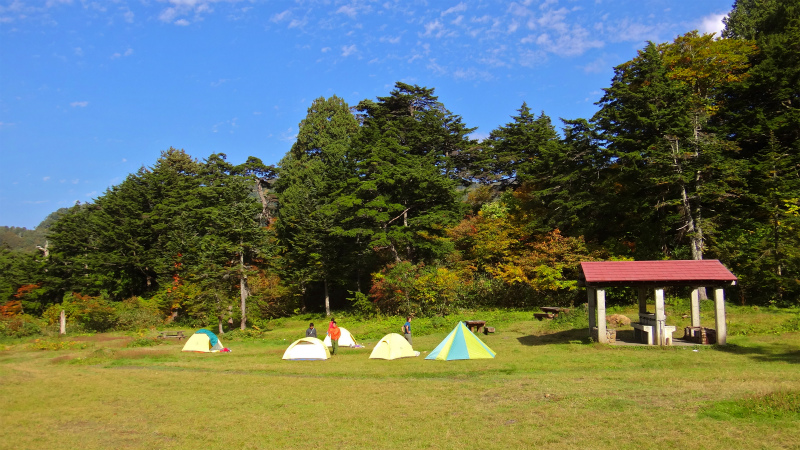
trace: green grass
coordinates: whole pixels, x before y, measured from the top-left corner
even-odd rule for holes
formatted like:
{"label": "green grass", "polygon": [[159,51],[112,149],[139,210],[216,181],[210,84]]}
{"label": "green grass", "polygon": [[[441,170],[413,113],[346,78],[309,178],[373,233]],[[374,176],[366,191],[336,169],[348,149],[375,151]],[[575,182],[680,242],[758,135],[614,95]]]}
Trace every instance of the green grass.
{"label": "green grass", "polygon": [[[0,427],[0,448],[16,449],[185,448],[221,449],[396,448],[460,449],[465,448],[619,449],[674,448],[735,449],[800,449],[800,331],[780,331],[797,316],[797,311],[729,307],[730,329],[757,330],[730,336],[726,347],[615,347],[589,342],[585,329],[575,327],[580,315],[557,322],[532,320],[532,312],[490,311],[467,313],[453,319],[415,319],[415,349],[424,352],[420,357],[391,361],[367,359],[380,335],[400,331],[400,318],[364,321],[338,314],[337,322],[349,330],[368,348],[343,350],[331,360],[318,362],[281,361],[283,351],[313,320],[324,334],[327,321],[321,317],[305,316],[274,321],[260,336],[220,336],[232,354],[183,354],[177,341],[151,347],[128,347],[138,336],[108,335],[50,338],[51,342],[78,342],[86,348],[32,350],[32,340],[5,340],[0,347],[0,396],[5,426]],[[495,359],[445,362],[423,360],[460,318],[484,318],[498,331],[481,339],[498,354]],[[614,309],[633,318],[633,306]],[[672,311],[668,323],[678,322],[681,311]],[[713,328],[712,313],[704,323]]]}

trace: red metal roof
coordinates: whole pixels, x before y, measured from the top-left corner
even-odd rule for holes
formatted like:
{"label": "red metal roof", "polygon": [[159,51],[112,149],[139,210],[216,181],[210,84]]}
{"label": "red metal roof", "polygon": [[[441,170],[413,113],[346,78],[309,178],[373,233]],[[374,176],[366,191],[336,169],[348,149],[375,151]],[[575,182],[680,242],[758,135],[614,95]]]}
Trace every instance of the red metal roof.
{"label": "red metal roof", "polygon": [[617,261],[581,262],[582,278],[586,285],[622,286],[631,285],[650,284],[667,286],[674,285],[694,285],[701,286],[727,284],[737,281],[737,277],[730,272],[719,260],[665,260],[661,261]]}

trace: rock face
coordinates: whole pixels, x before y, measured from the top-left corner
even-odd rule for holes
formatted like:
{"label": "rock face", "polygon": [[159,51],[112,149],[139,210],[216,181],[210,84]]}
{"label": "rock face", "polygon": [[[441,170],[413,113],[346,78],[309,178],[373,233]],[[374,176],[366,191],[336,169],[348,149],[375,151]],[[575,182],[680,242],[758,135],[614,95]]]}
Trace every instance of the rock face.
{"label": "rock face", "polygon": [[621,325],[629,326],[631,322],[630,318],[626,316],[618,314],[614,314],[606,317],[607,322],[609,327],[614,328],[618,327]]}

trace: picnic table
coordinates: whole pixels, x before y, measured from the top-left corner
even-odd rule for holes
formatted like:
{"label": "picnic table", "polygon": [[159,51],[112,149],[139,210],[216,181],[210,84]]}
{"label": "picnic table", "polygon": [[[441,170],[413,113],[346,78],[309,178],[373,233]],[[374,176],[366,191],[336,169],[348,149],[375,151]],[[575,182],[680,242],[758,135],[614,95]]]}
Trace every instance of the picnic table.
{"label": "picnic table", "polygon": [[487,321],[477,320],[470,320],[468,321],[464,321],[465,325],[474,333],[477,332],[481,332],[485,326],[486,322]]}
{"label": "picnic table", "polygon": [[556,317],[560,313],[569,313],[570,309],[559,307],[540,307],[540,309],[545,312],[539,313],[534,313],[534,317],[540,321],[544,319],[552,319]]}
{"label": "picnic table", "polygon": [[160,338],[164,339],[169,338],[177,338],[179,341],[185,338],[184,331],[182,330],[178,330],[176,331],[161,331],[160,334]]}

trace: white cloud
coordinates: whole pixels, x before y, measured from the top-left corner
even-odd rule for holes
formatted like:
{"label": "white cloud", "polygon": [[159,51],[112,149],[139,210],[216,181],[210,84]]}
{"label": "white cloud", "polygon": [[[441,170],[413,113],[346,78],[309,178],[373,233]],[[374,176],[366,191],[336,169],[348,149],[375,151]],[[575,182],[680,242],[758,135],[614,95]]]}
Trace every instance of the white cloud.
{"label": "white cloud", "polygon": [[387,42],[391,44],[396,44],[400,42],[401,40],[401,36],[397,36],[391,37],[389,36],[385,36],[380,38],[380,42]]}
{"label": "white cloud", "polygon": [[521,51],[518,60],[519,64],[522,66],[532,68],[530,67],[535,67],[547,61],[547,56],[545,52],[538,50],[525,49]]}
{"label": "white cloud", "polygon": [[270,20],[276,23],[288,19],[291,14],[291,10],[285,10],[285,11],[273,15]]}
{"label": "white cloud", "polygon": [[212,4],[215,3],[225,2],[232,3],[237,0],[158,0],[161,2],[169,3],[171,6],[163,10],[159,15],[159,20],[168,23],[174,23],[175,25],[184,26],[188,24],[188,20],[182,19],[181,17],[194,15],[194,21],[201,20],[200,15],[213,12]]}
{"label": "white cloud", "polygon": [[307,19],[294,19],[289,23],[288,28],[296,28],[304,26],[307,22]]}
{"label": "white cloud", "polygon": [[132,11],[127,11],[123,14],[124,20],[128,23],[133,23],[135,15],[134,14]]}
{"label": "white cloud", "polygon": [[463,12],[467,10],[467,5],[462,2],[457,5],[450,8],[442,12],[441,15],[442,17],[449,14],[454,13]]}
{"label": "white cloud", "polygon": [[561,34],[556,37],[552,37],[547,33],[543,33],[536,38],[536,43],[544,50],[562,56],[574,56],[582,54],[589,49],[603,47],[604,43],[602,41],[591,39],[588,31],[578,25],[574,25],[571,32]]}
{"label": "white cloud", "polygon": [[649,40],[656,42],[660,42],[658,35],[658,30],[653,26],[645,25],[637,22],[633,22],[626,18],[615,24],[606,25],[598,24],[598,31],[604,31],[608,38],[612,42],[634,42],[643,43]]}
{"label": "white cloud", "polygon": [[562,33],[568,32],[568,26],[565,21],[566,16],[569,11],[565,8],[561,8],[557,10],[550,10],[544,13],[537,21],[539,26],[557,30]]}
{"label": "white cloud", "polygon": [[116,59],[124,56],[125,57],[131,56],[134,52],[132,48],[127,48],[123,53],[117,52],[111,55],[111,59]]}
{"label": "white cloud", "polygon": [[423,36],[430,36],[436,33],[436,37],[439,37],[443,31],[443,27],[442,23],[437,20],[432,21],[434,22],[429,22],[424,25],[425,31]]}
{"label": "white cloud", "polygon": [[74,54],[77,56],[83,56],[84,54],[84,53],[81,47],[76,47],[74,50]]}
{"label": "white cloud", "polygon": [[50,180],[51,177],[47,176],[45,176],[44,178],[43,176],[43,181],[47,181]]}
{"label": "white cloud", "polygon": [[722,21],[728,15],[724,14],[712,14],[703,18],[698,28],[701,33],[716,33],[716,36],[719,37],[725,25]]}
{"label": "white cloud", "polygon": [[355,44],[348,46],[343,46],[342,49],[342,55],[343,57],[347,57],[356,52],[357,48]]}
{"label": "white cloud", "polygon": [[45,7],[49,8],[55,6],[59,4],[71,4],[73,0],[47,0]]}
{"label": "white cloud", "polygon": [[74,101],[76,102],[71,102],[70,105],[72,107],[84,107],[88,106],[89,102],[87,101]]}
{"label": "white cloud", "polygon": [[484,71],[473,68],[469,68],[465,69],[458,69],[453,72],[453,76],[457,79],[470,80],[476,80],[491,81],[495,78],[488,72]]}
{"label": "white cloud", "polygon": [[326,53],[331,50],[331,47],[325,47],[321,49],[321,52]]}
{"label": "white cloud", "polygon": [[190,25],[190,22],[188,20],[184,19],[179,19],[174,22],[175,25],[180,26],[186,26]]}
{"label": "white cloud", "polygon": [[127,159],[126,158],[122,158],[121,162],[125,163],[126,161],[127,163]]}
{"label": "white cloud", "polygon": [[544,0],[540,6],[538,7],[543,10],[549,6],[550,4],[554,4],[558,3],[558,0]]}
{"label": "white cloud", "polygon": [[357,15],[357,9],[352,5],[343,5],[335,12],[338,14],[344,14],[354,19]]}
{"label": "white cloud", "polygon": [[607,70],[611,67],[609,63],[603,57],[597,59],[581,67],[587,73],[602,73]]}
{"label": "white cloud", "polygon": [[443,75],[447,72],[445,68],[437,63],[435,59],[431,59],[428,63],[427,68],[439,75]]}

